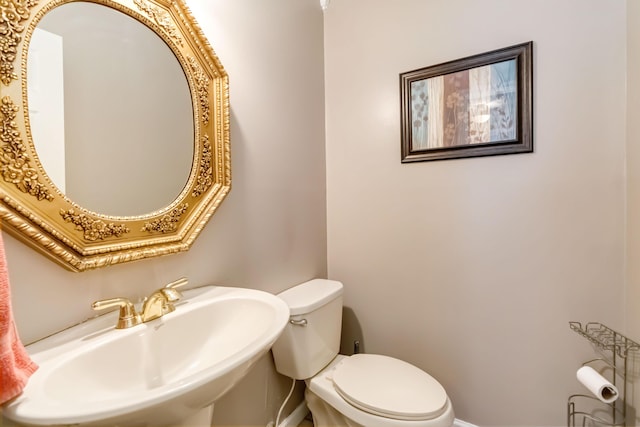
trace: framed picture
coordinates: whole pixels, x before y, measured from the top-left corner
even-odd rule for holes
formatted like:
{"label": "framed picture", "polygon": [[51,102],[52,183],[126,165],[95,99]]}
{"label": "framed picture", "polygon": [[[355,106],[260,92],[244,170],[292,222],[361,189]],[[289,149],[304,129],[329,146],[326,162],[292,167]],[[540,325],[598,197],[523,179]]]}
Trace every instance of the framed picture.
{"label": "framed picture", "polygon": [[405,163],[460,158],[533,152],[533,128],[532,105],[533,86],[532,41],[509,47],[400,74],[401,122],[401,161]]}

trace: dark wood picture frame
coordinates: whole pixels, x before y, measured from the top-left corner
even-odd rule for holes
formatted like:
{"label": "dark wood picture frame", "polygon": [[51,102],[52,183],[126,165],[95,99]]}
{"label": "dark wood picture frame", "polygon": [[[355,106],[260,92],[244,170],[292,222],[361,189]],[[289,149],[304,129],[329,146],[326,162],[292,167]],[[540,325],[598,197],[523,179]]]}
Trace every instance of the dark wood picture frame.
{"label": "dark wood picture frame", "polygon": [[533,41],[520,44],[400,74],[401,128],[401,161],[404,163],[533,152]]}

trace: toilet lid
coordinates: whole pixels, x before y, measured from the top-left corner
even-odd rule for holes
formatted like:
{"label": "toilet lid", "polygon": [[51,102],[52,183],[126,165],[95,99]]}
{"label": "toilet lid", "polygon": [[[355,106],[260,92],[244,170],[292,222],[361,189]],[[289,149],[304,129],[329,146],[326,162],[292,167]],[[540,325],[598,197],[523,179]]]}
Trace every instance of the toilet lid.
{"label": "toilet lid", "polygon": [[364,411],[385,417],[402,420],[425,420],[434,418],[442,414],[446,408],[447,400],[446,391],[434,378],[420,369],[406,362],[387,356],[367,354],[356,354],[343,360],[335,369],[332,376],[335,389],[347,402]]}

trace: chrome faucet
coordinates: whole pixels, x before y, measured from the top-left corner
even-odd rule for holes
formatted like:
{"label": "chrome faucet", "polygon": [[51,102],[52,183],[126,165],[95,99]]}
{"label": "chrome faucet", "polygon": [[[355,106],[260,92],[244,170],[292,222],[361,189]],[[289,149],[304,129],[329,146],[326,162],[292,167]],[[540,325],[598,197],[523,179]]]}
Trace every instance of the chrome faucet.
{"label": "chrome faucet", "polygon": [[114,298],[97,301],[92,304],[93,310],[101,310],[114,307],[120,307],[119,318],[115,329],[123,329],[132,327],[141,323],[151,321],[175,310],[174,303],[182,298],[182,294],[176,289],[189,283],[187,278],[182,278],[168,284],[164,287],[155,291],[148,297],[144,299],[141,312],[137,313],[135,308],[132,302],[126,298]]}

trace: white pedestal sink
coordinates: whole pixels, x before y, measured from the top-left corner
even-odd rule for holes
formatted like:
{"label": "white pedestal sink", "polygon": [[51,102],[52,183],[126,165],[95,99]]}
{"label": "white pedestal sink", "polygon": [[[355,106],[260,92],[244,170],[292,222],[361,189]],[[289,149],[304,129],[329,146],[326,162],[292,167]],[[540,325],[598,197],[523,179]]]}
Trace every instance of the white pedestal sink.
{"label": "white pedestal sink", "polygon": [[28,352],[40,368],[31,378],[22,395],[2,407],[2,415],[13,422],[29,425],[131,426],[196,425],[210,420],[213,403],[238,382],[261,356],[269,350],[284,328],[289,318],[289,307],[275,295],[252,289],[208,286],[183,292],[185,297],[176,305],[176,310],[158,319],[127,329],[114,329],[116,314],[110,313],[61,332],[27,347]]}

